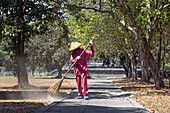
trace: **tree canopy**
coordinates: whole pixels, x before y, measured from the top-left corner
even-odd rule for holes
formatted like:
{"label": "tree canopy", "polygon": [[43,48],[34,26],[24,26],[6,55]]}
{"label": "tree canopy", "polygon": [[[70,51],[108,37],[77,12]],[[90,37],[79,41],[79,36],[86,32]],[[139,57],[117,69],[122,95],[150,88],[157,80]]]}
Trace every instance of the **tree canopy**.
{"label": "tree canopy", "polygon": [[[169,47],[169,9],[170,4],[168,0],[102,0],[79,0],[81,1],[73,0],[66,1],[58,0],[3,0],[0,4],[0,9],[1,13],[0,18],[0,39],[6,40],[12,52],[12,60],[15,65],[14,69],[19,79],[19,84],[23,86],[28,84],[25,62],[27,54],[29,60],[33,65],[37,63],[37,60],[42,61],[46,61],[42,66],[45,64],[47,68],[52,61],[57,65],[62,67],[64,60],[59,62],[62,58],[68,55],[67,49],[66,49],[70,41],[77,41],[81,42],[84,48],[92,36],[96,35],[97,37],[94,45],[96,53],[95,57],[105,56],[106,57],[116,57],[120,58],[120,62],[127,73],[127,77],[137,80],[137,74],[136,72],[137,66],[141,66],[142,70],[142,80],[149,83],[149,71],[151,72],[154,78],[154,82],[157,89],[164,87],[163,76],[164,76],[165,66],[170,63],[167,59]],[[36,53],[31,51],[29,56],[28,52],[35,49]],[[30,48],[30,50],[26,50],[25,48]],[[30,42],[33,44],[30,47]],[[38,54],[44,54],[42,56]]]}
{"label": "tree canopy", "polygon": [[1,0],[0,4],[0,8],[1,14],[0,19],[1,33],[0,38],[4,40],[8,40],[10,47],[13,52],[13,62],[15,65],[13,69],[18,78],[18,82],[19,82],[18,86],[21,87],[27,87],[29,83],[28,82],[28,78],[26,70],[25,61],[26,54],[25,51],[26,41],[28,41],[30,37],[31,36],[39,34],[43,34],[47,29],[47,25],[55,20],[56,20],[62,16],[63,12],[62,8],[61,1],[49,0],[43,1],[45,0]]}

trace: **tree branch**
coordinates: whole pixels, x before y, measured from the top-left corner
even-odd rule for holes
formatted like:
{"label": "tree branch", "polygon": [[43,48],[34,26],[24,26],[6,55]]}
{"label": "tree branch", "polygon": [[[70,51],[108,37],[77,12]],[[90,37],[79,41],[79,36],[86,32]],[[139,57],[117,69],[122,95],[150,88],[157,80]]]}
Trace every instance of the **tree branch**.
{"label": "tree branch", "polygon": [[137,27],[137,24],[134,18],[133,14],[129,13],[132,12],[132,11],[129,6],[127,9],[123,4],[122,5],[119,1],[117,2],[114,1],[113,3],[120,8],[124,10],[122,11],[125,11],[128,15],[128,16],[133,24],[133,25]]}
{"label": "tree branch", "polygon": [[120,19],[116,16],[115,15],[113,11],[104,10],[100,10],[95,8],[87,7],[78,7],[77,5],[77,8],[85,9],[90,10],[90,9],[95,11],[96,12],[104,13],[108,13],[112,15],[112,17],[116,19],[120,24],[128,30],[131,31],[137,38],[137,32],[134,30],[136,29],[134,29],[130,26],[125,23],[125,21]]}
{"label": "tree branch", "polygon": [[159,9],[156,13],[154,19],[152,23],[152,26],[154,24],[159,15],[159,12],[169,7],[170,5],[170,3],[169,3],[165,5],[161,5]]}
{"label": "tree branch", "polygon": [[170,3],[167,4],[160,8],[160,11],[169,7],[170,5]]}
{"label": "tree branch", "polygon": [[100,8],[99,8],[101,11],[101,0],[100,0],[99,4]]}

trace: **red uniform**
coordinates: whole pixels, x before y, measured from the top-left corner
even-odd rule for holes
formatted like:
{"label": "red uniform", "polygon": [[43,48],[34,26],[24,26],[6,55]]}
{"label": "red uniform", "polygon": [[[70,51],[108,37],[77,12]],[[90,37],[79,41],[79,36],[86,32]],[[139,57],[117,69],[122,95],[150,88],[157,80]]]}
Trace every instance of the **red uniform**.
{"label": "red uniform", "polygon": [[[88,95],[87,80],[87,72],[88,74],[87,69],[87,57],[89,56],[93,56],[94,54],[94,50],[93,46],[90,46],[91,50],[92,51],[86,50],[85,51],[81,57],[76,63],[74,66],[74,75],[75,73],[78,89],[78,95]],[[74,63],[76,61],[76,57],[79,56],[80,56],[80,55],[83,51],[85,49],[81,49],[75,52],[72,52],[71,59],[71,63]],[[83,83],[83,90],[84,90],[82,94],[82,90],[81,83]]]}

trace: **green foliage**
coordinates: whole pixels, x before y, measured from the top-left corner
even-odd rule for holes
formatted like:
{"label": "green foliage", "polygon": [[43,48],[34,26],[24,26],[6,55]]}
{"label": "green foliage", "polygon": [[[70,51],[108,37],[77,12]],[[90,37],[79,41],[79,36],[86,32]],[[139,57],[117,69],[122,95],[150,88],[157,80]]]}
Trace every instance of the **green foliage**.
{"label": "green foliage", "polygon": [[46,31],[43,35],[38,35],[30,39],[30,43],[27,49],[28,53],[29,53],[28,60],[29,60],[28,65],[32,67],[44,67],[47,71],[51,71],[52,70],[51,66],[57,62],[59,64],[55,66],[58,68],[62,68],[66,62],[69,58],[68,44],[69,40],[68,35],[68,28],[64,21],[65,20],[60,19],[60,20],[48,25],[48,29],[50,30]]}
{"label": "green foliage", "polygon": [[6,54],[8,54],[6,51],[0,50],[0,66],[4,66],[7,60],[10,60],[8,58],[10,57]]}
{"label": "green foliage", "polygon": [[[7,41],[9,46],[12,51],[12,58],[14,66],[13,68],[15,73],[15,74],[19,74],[26,75],[25,69],[25,61],[21,64],[23,66],[19,66],[19,65],[18,61],[21,56],[25,58],[25,56],[28,54],[26,50],[25,52],[25,47],[26,47],[31,36],[34,36],[45,33],[48,29],[47,29],[48,24],[53,22],[59,18],[61,18],[61,17],[64,12],[61,3],[63,1],[57,0],[8,0],[1,0],[0,5],[0,10],[1,14],[0,19],[0,39],[3,39]],[[24,68],[19,69],[20,67],[24,67]]]}
{"label": "green foliage", "polygon": [[[78,39],[83,41],[86,40],[84,37],[88,37],[85,32],[86,30],[85,29],[92,27],[91,33],[94,32],[100,35],[100,42],[99,40],[95,43],[99,47],[95,48],[98,51],[97,56],[100,56],[100,54],[105,55],[109,55],[116,54],[116,52],[121,53],[125,53],[129,51],[130,49],[128,48],[135,48],[136,54],[137,52],[140,38],[145,38],[146,40],[146,45],[149,48],[153,46],[153,48],[158,48],[159,42],[157,38],[163,37],[162,38],[163,42],[167,42],[165,40],[170,36],[168,35],[167,37],[167,29],[170,27],[164,27],[168,25],[168,20],[169,10],[167,6],[164,10],[163,6],[168,5],[169,5],[169,1],[151,0],[133,0],[123,1],[117,0],[113,1],[107,0],[101,1],[90,1],[86,0],[80,1],[70,0],[72,1],[69,1],[71,7],[74,3],[74,6],[71,11],[75,11],[75,10],[80,13],[82,14],[78,16],[78,19],[74,19],[70,21],[74,21],[75,25],[72,25],[76,28],[72,30],[75,37],[81,36]],[[83,21],[82,17],[86,18],[90,17],[91,19],[87,23]],[[107,13],[111,14],[111,10],[113,12],[112,15],[110,16],[105,14]],[[83,9],[87,9],[85,14],[82,11]],[[164,43],[165,50],[166,52],[167,47],[165,47],[167,43]],[[78,22],[80,18],[82,22]],[[133,33],[134,34],[129,33],[129,31],[133,32]],[[134,39],[138,36],[138,40]],[[122,24],[120,20],[124,21]],[[124,26],[125,30],[121,27]],[[155,50],[152,52],[157,53]],[[89,12],[90,16],[87,16]],[[158,55],[154,55],[155,58]],[[96,11],[96,12],[91,11],[93,10]],[[78,8],[76,8],[76,4]],[[88,29],[88,33],[89,35],[89,31]],[[131,28],[133,28],[133,31],[132,30]],[[164,54],[163,51],[162,54]],[[79,10],[82,9],[81,11]],[[108,18],[111,17],[110,19]]]}
{"label": "green foliage", "polygon": [[59,6],[60,2],[56,3],[52,0],[44,2],[46,1],[42,0],[34,0],[36,1],[28,0],[21,1],[19,0],[1,0],[0,6],[1,12],[1,17],[0,22],[1,20],[1,26],[3,29],[1,32],[1,36],[4,38],[12,38],[18,35],[19,32],[24,32],[27,39],[32,34],[43,33],[46,29],[46,24],[54,20],[59,16],[61,15],[61,6]]}
{"label": "green foliage", "polygon": [[10,70],[11,64],[10,54],[11,52],[6,42],[5,44],[5,41],[2,41],[0,44],[0,68],[1,66],[5,67],[6,70]]}
{"label": "green foliage", "polygon": [[170,70],[170,63],[166,63],[168,64],[165,64],[165,70],[169,72]]}
{"label": "green foliage", "polygon": [[[134,46],[135,48],[136,42],[132,39],[127,37],[133,37],[131,33],[124,31],[118,22],[117,24],[110,15],[106,14],[97,13],[93,11],[89,10],[88,11],[82,10],[80,13],[84,15],[77,20],[75,16],[74,18],[74,15],[69,17],[68,23],[69,27],[72,32],[71,36],[75,37],[76,40],[84,44],[83,45],[84,48],[90,39],[89,37],[92,37],[94,33],[95,34],[99,34],[94,42],[95,52],[95,57],[106,56],[107,58],[107,56],[111,57],[116,56],[117,53],[124,53],[128,52],[128,50],[129,46]],[[125,39],[128,38],[128,44],[125,44]]]}

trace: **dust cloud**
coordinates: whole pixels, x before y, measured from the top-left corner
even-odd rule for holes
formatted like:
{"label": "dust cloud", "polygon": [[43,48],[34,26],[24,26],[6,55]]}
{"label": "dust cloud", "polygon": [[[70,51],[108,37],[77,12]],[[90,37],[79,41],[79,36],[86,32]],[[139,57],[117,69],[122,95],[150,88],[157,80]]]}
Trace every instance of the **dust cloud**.
{"label": "dust cloud", "polygon": [[55,95],[52,94],[47,91],[38,90],[37,88],[37,90],[33,89],[34,90],[30,89],[29,90],[19,91],[14,91],[6,93],[6,97],[10,100],[27,100],[42,101],[47,101],[51,102],[61,99],[65,98],[65,94],[59,93]]}

